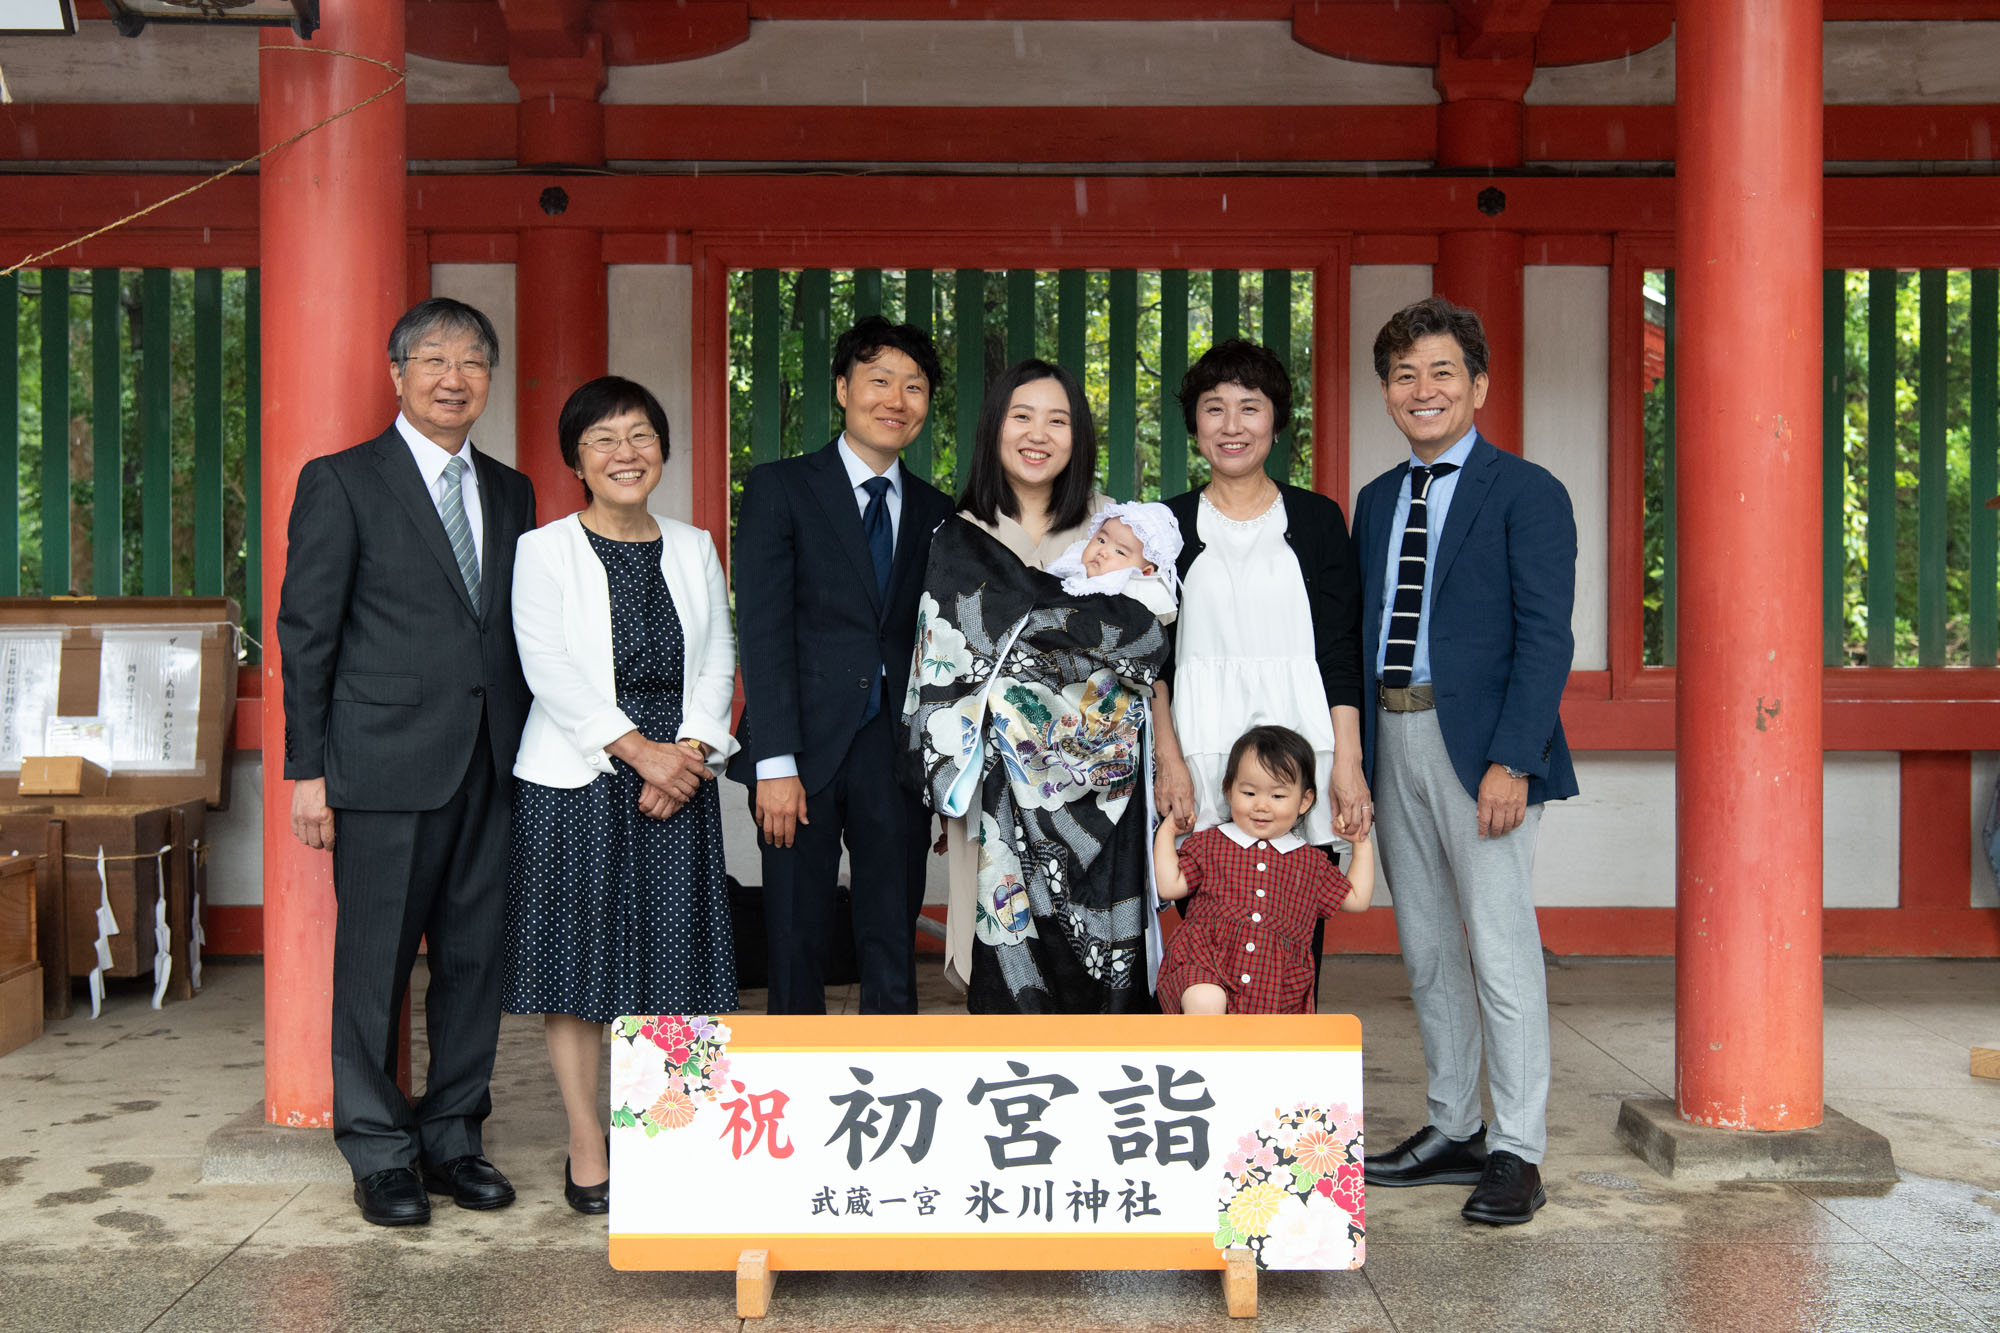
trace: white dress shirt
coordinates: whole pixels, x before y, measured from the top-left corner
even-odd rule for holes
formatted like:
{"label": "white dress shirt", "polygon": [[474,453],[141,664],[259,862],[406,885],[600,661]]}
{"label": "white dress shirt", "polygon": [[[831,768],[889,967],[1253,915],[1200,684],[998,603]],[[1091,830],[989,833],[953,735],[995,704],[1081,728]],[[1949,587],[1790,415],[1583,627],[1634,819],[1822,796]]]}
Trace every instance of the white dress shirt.
{"label": "white dress shirt", "polygon": [[434,504],[443,519],[440,483],[451,457],[462,457],[466,465],[461,477],[461,498],[477,558],[483,571],[483,516],[472,447],[468,436],[454,455],[423,435],[399,411],[395,427],[410,449]]}
{"label": "white dress shirt", "polygon": [[[846,471],[857,505],[857,511],[864,515],[870,499],[865,483],[878,475],[887,477],[891,483],[885,499],[889,514],[893,541],[899,535],[903,485],[903,471],[898,458],[885,472],[878,474],[851,449],[843,430],[836,444],[836,451]],[[798,773],[796,754],[773,755],[757,762],[754,770],[758,780],[796,777]]]}

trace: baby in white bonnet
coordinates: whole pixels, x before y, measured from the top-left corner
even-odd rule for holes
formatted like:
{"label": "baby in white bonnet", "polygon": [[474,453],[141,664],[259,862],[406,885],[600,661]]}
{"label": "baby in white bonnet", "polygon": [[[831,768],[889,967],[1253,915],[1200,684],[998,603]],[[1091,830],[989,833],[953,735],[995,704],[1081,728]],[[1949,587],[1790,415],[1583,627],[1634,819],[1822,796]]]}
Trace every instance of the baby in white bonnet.
{"label": "baby in white bonnet", "polygon": [[1183,545],[1176,519],[1164,503],[1127,502],[1110,504],[1093,516],[1085,535],[1046,568],[1048,573],[1061,579],[1065,592],[1072,594],[1123,594],[1137,599],[1165,625],[1173,622],[1177,613],[1177,560]]}

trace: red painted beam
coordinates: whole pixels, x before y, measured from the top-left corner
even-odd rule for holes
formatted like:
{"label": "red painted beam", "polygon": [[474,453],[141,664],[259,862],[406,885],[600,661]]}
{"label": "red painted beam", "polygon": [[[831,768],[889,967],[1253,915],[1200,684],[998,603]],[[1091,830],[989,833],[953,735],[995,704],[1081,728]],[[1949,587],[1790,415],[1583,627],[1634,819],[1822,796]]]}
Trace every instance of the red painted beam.
{"label": "red painted beam", "polygon": [[[1439,106],[1209,107],[1192,116],[1180,107],[995,107],[601,106],[608,157],[619,160],[796,163],[851,160],[857,143],[895,143],[897,160],[914,164],[985,162],[1002,153],[1008,164],[1431,162],[1437,155]],[[0,161],[58,163],[116,160],[171,163],[242,160],[256,152],[254,105],[140,105],[81,103],[0,106]],[[2000,154],[2000,116],[1991,105],[1904,106],[1842,105],[1824,109],[1825,158],[1834,162],[1991,162]],[[1530,106],[1519,108],[1527,162],[1670,162],[1675,156],[1672,106]],[[514,162],[517,150],[513,104],[414,104],[408,109],[411,160]]]}
{"label": "red painted beam", "polygon": [[[2000,957],[2000,909],[1897,909],[1835,909],[1825,912],[1825,956]],[[1672,908],[1542,908],[1537,911],[1544,947],[1564,957],[1667,957],[1673,954],[1674,924]],[[264,952],[262,906],[209,904],[204,906],[207,956],[254,956]],[[1393,914],[1385,907],[1342,918],[1325,942],[1329,955],[1379,955],[1399,952]]]}
{"label": "red painted beam", "polygon": [[[1332,238],[1353,231],[1353,263],[1433,262],[1438,231],[1462,227],[1483,179],[1113,178],[797,177],[607,178],[512,176],[413,176],[407,186],[412,226],[430,234],[433,260],[506,262],[517,231],[556,224],[539,207],[540,190],[559,183],[573,198],[566,223],[630,228],[632,217],[649,218],[664,249],[669,233],[705,233],[733,263],[911,265],[1038,263],[1303,266],[1317,261]],[[1829,263],[1851,266],[1911,263],[1988,266],[2000,263],[2000,231],[1992,226],[1991,182],[1983,180],[1899,177],[1826,179]],[[1601,257],[1604,236],[1618,233],[1634,264],[1665,264],[1673,199],[1671,179],[1505,179],[1509,222],[1531,236],[1562,238]],[[48,260],[80,265],[239,264],[253,262],[258,217],[255,180],[231,176],[116,232]],[[200,179],[165,175],[20,177],[21,187],[0,192],[0,254],[15,259],[111,222]],[[772,218],[855,216],[906,218],[903,229],[863,233],[773,229]]]}
{"label": "red painted beam", "polygon": [[1232,163],[1431,160],[1435,151],[1436,107],[1327,106],[1186,108],[1182,107],[743,107],[614,105],[605,108],[607,157],[616,160],[779,162],[834,162],[871,159],[889,146],[896,160],[914,163]]}
{"label": "red painted beam", "polygon": [[[1823,957],[1877,956],[1986,958],[2000,956],[2000,909],[1955,908],[1831,909],[1824,911]],[[1538,908],[1543,945],[1560,956],[1667,957],[1675,953],[1676,914],[1672,908],[1608,907]],[[1326,948],[1329,954],[1385,954],[1398,952],[1393,913],[1383,907],[1341,918],[1327,933]]]}

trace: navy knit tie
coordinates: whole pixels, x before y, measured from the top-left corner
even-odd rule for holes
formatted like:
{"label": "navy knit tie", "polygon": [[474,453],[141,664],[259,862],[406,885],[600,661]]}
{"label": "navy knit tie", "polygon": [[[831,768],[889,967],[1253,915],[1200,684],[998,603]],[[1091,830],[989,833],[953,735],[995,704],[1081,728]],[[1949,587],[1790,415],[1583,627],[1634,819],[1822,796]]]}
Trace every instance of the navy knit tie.
{"label": "navy knit tie", "polygon": [[1413,466],[1410,470],[1411,499],[1401,550],[1381,680],[1384,688],[1405,689],[1411,685],[1416,643],[1421,620],[1428,549],[1428,491],[1433,481],[1458,469],[1456,464],[1437,464],[1429,467]]}

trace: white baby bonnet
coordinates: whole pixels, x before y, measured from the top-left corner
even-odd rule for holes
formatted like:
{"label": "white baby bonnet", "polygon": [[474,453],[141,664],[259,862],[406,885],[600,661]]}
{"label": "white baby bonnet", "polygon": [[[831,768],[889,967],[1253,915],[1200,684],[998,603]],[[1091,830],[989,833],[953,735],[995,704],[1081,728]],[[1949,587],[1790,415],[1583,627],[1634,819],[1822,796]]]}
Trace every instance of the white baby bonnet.
{"label": "white baby bonnet", "polygon": [[[1184,545],[1177,522],[1168,506],[1155,502],[1121,502],[1108,505],[1089,518],[1083,536],[1046,568],[1048,573],[1061,579],[1065,591],[1072,594],[1122,594],[1137,597],[1166,623],[1170,623],[1177,607],[1179,583],[1176,563]],[[1089,576],[1082,563],[1082,553],[1104,523],[1111,518],[1121,519],[1140,541],[1146,561],[1158,571],[1150,577],[1137,569],[1114,570],[1096,577]]]}

